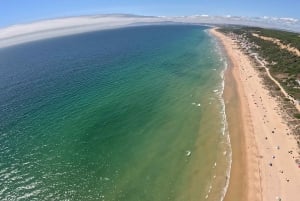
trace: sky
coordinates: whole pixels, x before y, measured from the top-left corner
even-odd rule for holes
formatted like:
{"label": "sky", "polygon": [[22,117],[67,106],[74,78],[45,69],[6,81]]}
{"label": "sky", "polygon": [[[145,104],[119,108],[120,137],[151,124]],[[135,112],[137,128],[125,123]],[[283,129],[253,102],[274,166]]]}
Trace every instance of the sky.
{"label": "sky", "polygon": [[156,16],[176,16],[201,14],[221,16],[229,15],[234,16],[263,17],[263,16],[276,17],[286,17],[300,19],[300,0],[0,0],[0,27],[3,27],[45,19],[71,16],[95,14],[104,14],[119,13]]}

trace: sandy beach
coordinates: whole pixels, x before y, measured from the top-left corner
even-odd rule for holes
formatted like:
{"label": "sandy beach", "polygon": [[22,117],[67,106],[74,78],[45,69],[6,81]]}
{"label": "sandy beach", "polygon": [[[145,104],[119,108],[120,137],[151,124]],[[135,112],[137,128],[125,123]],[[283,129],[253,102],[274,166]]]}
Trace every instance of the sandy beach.
{"label": "sandy beach", "polygon": [[211,29],[211,33],[220,40],[229,60],[229,67],[225,75],[225,88],[224,95],[230,135],[232,144],[233,154],[233,160],[229,187],[225,199],[226,201],[245,200],[263,200],[265,201],[278,200],[298,201],[300,198],[299,194],[300,184],[300,169],[295,161],[299,156],[299,152],[296,141],[280,111],[279,104],[274,97],[272,97],[267,89],[263,84],[258,72],[248,56],[242,53],[238,46],[232,39],[217,31],[217,29]]}

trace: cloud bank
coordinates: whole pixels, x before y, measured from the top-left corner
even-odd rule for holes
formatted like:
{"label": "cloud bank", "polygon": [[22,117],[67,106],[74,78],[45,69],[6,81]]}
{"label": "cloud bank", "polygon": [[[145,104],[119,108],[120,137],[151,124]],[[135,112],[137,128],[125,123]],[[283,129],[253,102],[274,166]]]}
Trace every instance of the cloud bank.
{"label": "cloud bank", "polygon": [[199,24],[203,24],[218,25],[222,24],[255,26],[269,28],[284,29],[300,33],[300,20],[292,18],[279,18],[264,16],[266,17],[255,17],[253,18],[249,17],[229,16],[231,15],[223,16],[211,16],[203,14],[202,15],[184,16],[173,17],[159,16],[155,17],[149,16],[125,15],[120,14],[118,15],[96,15],[60,18],[34,22],[32,23],[16,25],[0,29],[0,48],[6,47],[32,41],[49,38],[98,30],[110,29],[131,26],[162,23],[176,23]]}

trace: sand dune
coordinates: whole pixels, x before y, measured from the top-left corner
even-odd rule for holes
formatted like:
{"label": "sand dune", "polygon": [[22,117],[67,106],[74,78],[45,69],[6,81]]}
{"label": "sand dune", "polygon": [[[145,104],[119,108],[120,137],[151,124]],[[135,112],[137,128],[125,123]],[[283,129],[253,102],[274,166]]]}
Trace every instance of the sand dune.
{"label": "sand dune", "polygon": [[292,53],[297,56],[300,56],[300,51],[296,48],[292,46],[291,45],[291,44],[286,45],[281,42],[280,40],[275,38],[262,36],[258,34],[254,33],[251,34],[254,36],[260,38],[264,40],[269,41],[277,45],[282,49],[284,49]]}

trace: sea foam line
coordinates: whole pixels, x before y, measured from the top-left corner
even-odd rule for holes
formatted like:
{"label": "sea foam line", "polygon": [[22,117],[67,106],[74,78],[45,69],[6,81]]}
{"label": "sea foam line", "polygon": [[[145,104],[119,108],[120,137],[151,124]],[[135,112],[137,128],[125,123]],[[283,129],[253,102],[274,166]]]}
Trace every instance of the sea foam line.
{"label": "sea foam line", "polygon": [[226,182],[221,196],[220,201],[223,201],[227,192],[229,184],[230,179],[230,175],[232,163],[232,150],[231,146],[230,137],[228,129],[228,125],[226,113],[226,108],[224,98],[225,79],[224,78],[225,71],[227,70],[228,66],[227,58],[224,53],[218,40],[207,30],[205,32],[210,36],[216,48],[216,52],[219,57],[221,62],[223,62],[223,68],[221,72],[220,73],[220,77],[222,78],[221,89],[219,94],[218,94],[222,109],[221,108],[222,119],[222,123],[223,125],[221,131],[224,137],[225,135],[226,137],[226,143],[228,146],[229,151],[228,155],[229,161],[228,167],[226,173]]}

